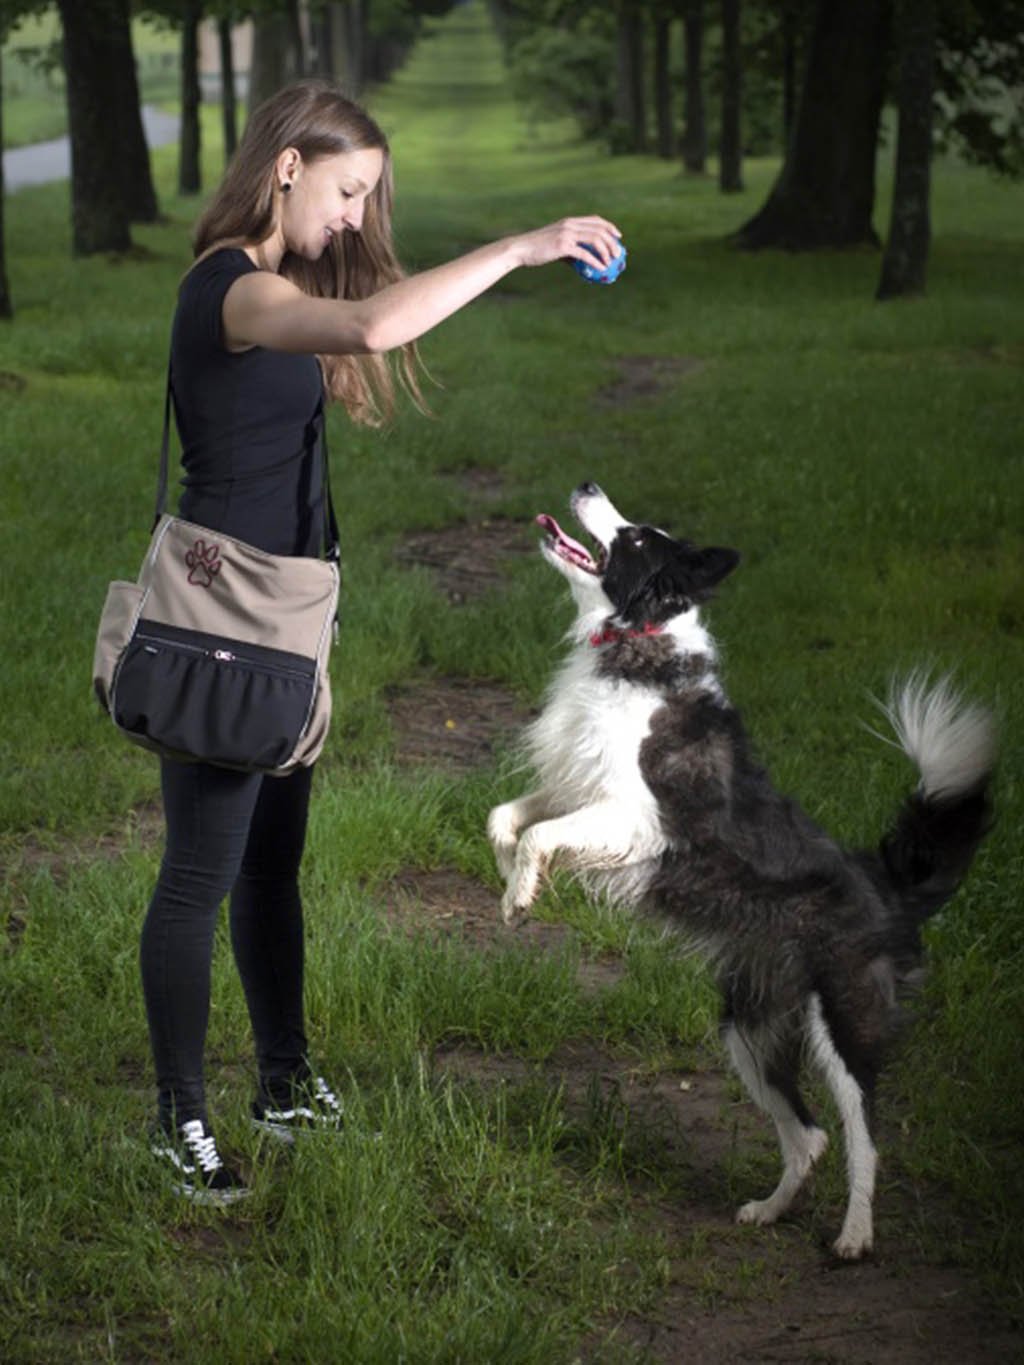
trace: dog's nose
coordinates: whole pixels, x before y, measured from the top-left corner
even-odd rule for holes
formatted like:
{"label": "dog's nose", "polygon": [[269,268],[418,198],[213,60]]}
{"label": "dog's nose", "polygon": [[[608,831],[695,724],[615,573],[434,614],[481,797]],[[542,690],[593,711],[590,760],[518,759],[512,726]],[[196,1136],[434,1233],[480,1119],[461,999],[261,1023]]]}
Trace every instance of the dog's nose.
{"label": "dog's nose", "polygon": [[584,496],[601,496],[601,489],[594,481],[586,481],[579,486],[577,490],[578,494]]}

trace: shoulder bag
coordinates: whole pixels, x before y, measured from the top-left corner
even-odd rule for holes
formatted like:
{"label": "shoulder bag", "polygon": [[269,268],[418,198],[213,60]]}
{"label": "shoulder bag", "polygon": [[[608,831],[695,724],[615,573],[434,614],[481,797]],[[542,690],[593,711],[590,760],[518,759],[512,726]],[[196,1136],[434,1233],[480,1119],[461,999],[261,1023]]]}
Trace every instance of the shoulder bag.
{"label": "shoulder bag", "polygon": [[114,581],[109,585],[95,646],[92,685],[101,705],[129,740],[165,756],[281,776],[316,761],[326,739],[330,718],[329,650],[337,631],[337,606],[340,581],[338,531],[331,495],[322,402],[316,414],[324,481],[324,558],[274,555],[217,531],[166,514],[171,387],[168,375],[154,530],[137,581]]}

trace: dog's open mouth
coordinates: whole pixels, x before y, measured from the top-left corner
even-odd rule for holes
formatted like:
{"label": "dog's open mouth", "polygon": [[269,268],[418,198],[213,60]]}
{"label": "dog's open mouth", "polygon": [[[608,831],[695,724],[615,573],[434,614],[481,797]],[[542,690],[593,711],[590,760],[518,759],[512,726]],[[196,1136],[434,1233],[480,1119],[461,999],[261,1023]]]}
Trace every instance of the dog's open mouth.
{"label": "dog's open mouth", "polygon": [[539,514],[536,518],[536,523],[546,531],[546,544],[549,549],[566,562],[588,573],[596,575],[601,572],[604,559],[603,551],[600,551],[596,559],[584,546],[565,533],[554,518],[547,514]]}

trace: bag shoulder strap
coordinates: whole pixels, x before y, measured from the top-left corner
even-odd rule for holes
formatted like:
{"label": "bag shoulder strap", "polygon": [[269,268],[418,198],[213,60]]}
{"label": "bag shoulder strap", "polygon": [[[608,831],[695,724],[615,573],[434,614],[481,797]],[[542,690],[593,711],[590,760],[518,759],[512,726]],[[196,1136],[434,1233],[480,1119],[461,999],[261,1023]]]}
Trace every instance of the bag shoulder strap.
{"label": "bag shoulder strap", "polygon": [[[323,503],[323,557],[334,564],[340,562],[340,538],[330,485],[329,457],[326,434],[326,418],[323,394],[313,419],[317,426],[322,465]],[[171,368],[169,360],[168,365],[160,456],[153,528],[158,524],[166,509],[169,475],[170,426],[172,395]]]}

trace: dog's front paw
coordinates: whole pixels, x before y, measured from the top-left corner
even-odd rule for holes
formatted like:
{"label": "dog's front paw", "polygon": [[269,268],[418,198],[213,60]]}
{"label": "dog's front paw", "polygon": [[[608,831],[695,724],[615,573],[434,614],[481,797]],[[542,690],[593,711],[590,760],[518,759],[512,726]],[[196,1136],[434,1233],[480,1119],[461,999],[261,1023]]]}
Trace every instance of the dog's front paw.
{"label": "dog's front paw", "polygon": [[537,896],[538,880],[536,876],[525,878],[521,875],[511,877],[501,902],[501,910],[503,921],[508,925],[512,925],[524,919]]}
{"label": "dog's front paw", "polygon": [[740,1207],[735,1216],[736,1224],[747,1225],[764,1226],[775,1222],[778,1216],[771,1199],[751,1201]]}
{"label": "dog's front paw", "polygon": [[853,1216],[848,1215],[840,1234],[832,1248],[836,1256],[845,1261],[853,1261],[858,1260],[871,1253],[873,1246],[873,1228],[870,1214],[854,1213]]}
{"label": "dog's front paw", "polygon": [[512,877],[515,867],[518,836],[518,830],[513,817],[511,803],[494,808],[490,813],[487,825],[487,832],[502,879],[507,883]]}

